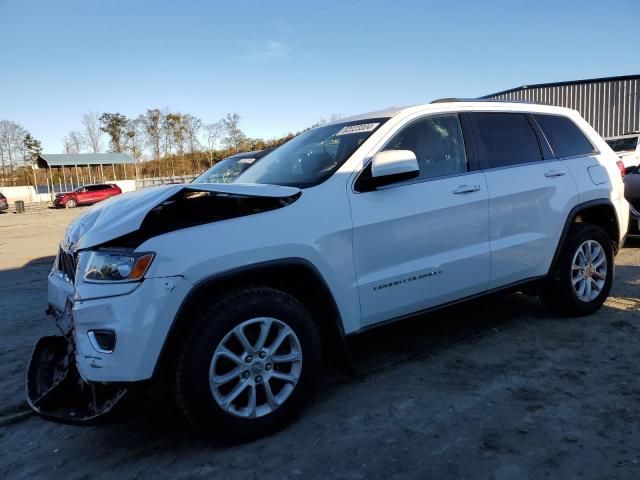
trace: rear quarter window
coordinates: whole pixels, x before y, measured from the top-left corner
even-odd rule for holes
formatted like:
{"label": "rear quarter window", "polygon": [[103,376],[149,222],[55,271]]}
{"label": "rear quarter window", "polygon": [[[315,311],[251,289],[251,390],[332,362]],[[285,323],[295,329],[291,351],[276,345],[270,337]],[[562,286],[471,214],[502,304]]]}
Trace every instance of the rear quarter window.
{"label": "rear quarter window", "polygon": [[595,148],[587,138],[583,132],[578,128],[572,120],[567,117],[556,115],[533,114],[535,119],[539,125],[550,144],[556,158],[559,158],[584,155],[588,155],[595,152]]}

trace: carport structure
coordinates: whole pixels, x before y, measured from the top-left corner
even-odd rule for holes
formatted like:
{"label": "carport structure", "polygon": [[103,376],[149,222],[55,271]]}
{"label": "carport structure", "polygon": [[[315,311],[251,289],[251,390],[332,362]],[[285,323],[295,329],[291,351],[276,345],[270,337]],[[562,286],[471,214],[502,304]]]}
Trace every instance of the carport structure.
{"label": "carport structure", "polygon": [[[57,170],[59,191],[67,191],[70,184],[72,190],[82,185],[93,183],[103,183],[110,180],[117,181],[117,173],[122,172],[125,181],[129,178],[137,178],[137,165],[135,159],[126,153],[84,153],[80,154],[42,154],[38,156],[36,164],[37,168],[45,169],[47,173],[47,187],[51,192],[56,190],[52,173],[53,169]],[[127,166],[131,166],[128,171]],[[107,171],[105,176],[105,166]]]}

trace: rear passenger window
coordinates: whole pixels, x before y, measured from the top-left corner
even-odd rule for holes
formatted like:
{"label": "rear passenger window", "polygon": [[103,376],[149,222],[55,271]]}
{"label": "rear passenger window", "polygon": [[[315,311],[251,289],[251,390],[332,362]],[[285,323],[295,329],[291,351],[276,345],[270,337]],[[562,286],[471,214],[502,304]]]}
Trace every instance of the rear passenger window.
{"label": "rear passenger window", "polygon": [[418,180],[440,177],[467,172],[467,161],[461,127],[458,115],[434,115],[417,120],[405,127],[393,137],[384,150],[411,150],[416,156],[420,170]]}
{"label": "rear passenger window", "polygon": [[472,113],[472,117],[475,125],[475,139],[482,168],[493,168],[543,160],[537,137],[525,114],[515,113]]}
{"label": "rear passenger window", "polygon": [[571,119],[557,115],[546,115],[536,114],[534,117],[548,140],[556,158],[583,155],[589,155],[595,151],[594,147],[579,128],[574,123]]}

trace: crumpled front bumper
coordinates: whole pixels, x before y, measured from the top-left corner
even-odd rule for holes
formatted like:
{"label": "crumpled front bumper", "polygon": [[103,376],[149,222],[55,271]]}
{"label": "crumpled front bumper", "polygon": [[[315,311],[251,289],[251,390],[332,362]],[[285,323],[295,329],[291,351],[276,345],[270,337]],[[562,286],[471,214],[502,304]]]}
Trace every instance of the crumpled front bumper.
{"label": "crumpled front bumper", "polygon": [[30,407],[37,413],[46,418],[62,422],[79,424],[89,422],[111,411],[127,392],[125,385],[111,384],[99,384],[87,383],[81,378],[75,365],[73,344],[65,336],[48,336],[40,339],[34,348],[27,375],[27,400]]}
{"label": "crumpled front bumper", "polygon": [[46,418],[67,423],[81,424],[89,422],[109,412],[128,393],[125,384],[103,384],[86,382],[77,371],[75,359],[76,354],[71,313],[71,304],[69,300],[64,312],[59,312],[50,307],[47,312],[55,317],[56,324],[63,335],[57,336],[47,336],[40,339],[35,345],[27,373],[26,391],[28,404],[37,413]]}
{"label": "crumpled front bumper", "polygon": [[[49,276],[48,313],[54,317],[61,336],[43,338],[35,346],[27,376],[27,399],[33,410],[45,417],[73,423],[84,423],[108,412],[123,398],[129,384],[151,378],[165,341],[180,306],[192,285],[180,277],[152,278],[136,284],[120,284],[111,288],[107,285],[88,285],[77,292],[71,282],[54,270]],[[99,351],[88,335],[94,330],[109,330],[115,332],[116,342],[112,352]]]}

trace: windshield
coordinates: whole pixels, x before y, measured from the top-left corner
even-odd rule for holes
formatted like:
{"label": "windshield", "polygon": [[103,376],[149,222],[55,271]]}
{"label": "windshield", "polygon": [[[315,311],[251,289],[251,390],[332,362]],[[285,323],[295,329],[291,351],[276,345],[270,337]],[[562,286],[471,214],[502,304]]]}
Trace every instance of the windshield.
{"label": "windshield", "polygon": [[254,163],[256,159],[251,157],[229,157],[217,163],[192,181],[192,183],[231,183],[243,172],[247,169]]}
{"label": "windshield", "polygon": [[239,176],[235,181],[239,183],[257,183],[306,188],[319,184],[327,179],[348,159],[365,140],[388,119],[384,118],[346,122],[320,127],[305,131],[261,159],[259,163]]}
{"label": "windshield", "polygon": [[616,152],[625,151],[630,151],[635,150],[637,145],[638,137],[631,137],[627,138],[611,139],[606,141],[612,149]]}

